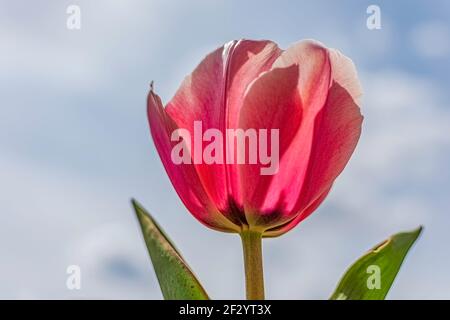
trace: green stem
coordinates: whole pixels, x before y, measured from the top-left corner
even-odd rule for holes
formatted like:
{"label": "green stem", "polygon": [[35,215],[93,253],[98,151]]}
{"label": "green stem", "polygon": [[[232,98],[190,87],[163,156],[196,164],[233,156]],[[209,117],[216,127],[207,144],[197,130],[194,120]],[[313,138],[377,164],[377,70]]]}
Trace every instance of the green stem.
{"label": "green stem", "polygon": [[243,248],[245,271],[246,285],[246,296],[248,300],[264,300],[264,283],[263,274],[262,251],[262,234],[251,230],[247,230],[240,233],[241,236]]}

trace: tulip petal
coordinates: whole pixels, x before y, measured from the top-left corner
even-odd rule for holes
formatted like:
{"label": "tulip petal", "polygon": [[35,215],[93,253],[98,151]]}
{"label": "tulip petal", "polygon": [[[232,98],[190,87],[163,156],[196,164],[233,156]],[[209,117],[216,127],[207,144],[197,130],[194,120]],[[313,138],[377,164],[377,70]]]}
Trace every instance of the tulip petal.
{"label": "tulip petal", "polygon": [[171,152],[175,143],[170,140],[172,132],[178,128],[175,122],[167,115],[159,97],[151,90],[148,96],[147,104],[148,106],[148,115],[152,137],[160,157],[167,173],[176,191],[184,204],[193,215],[202,223],[214,229],[227,232],[232,232],[239,231],[238,227],[228,220],[219,212],[206,193],[201,183],[194,166],[190,164],[174,164],[171,158]]}
{"label": "tulip petal", "polygon": [[359,106],[359,101],[362,91],[353,62],[336,50],[329,49],[332,72],[332,84],[328,94],[326,103],[314,121],[314,136],[307,169],[299,199],[294,210],[302,211],[321,194],[330,187],[336,178],[343,170],[350,158],[357,144],[361,133],[362,117]]}
{"label": "tulip petal", "polygon": [[289,231],[299,224],[299,223],[305,219],[311,214],[320,206],[327,196],[331,188],[329,188],[317,199],[307,207],[304,211],[299,214],[295,216],[295,218],[288,222],[282,225],[265,231],[263,235],[265,237],[277,237]]}
{"label": "tulip petal", "polygon": [[[299,68],[294,65],[286,68],[279,68],[264,74],[253,84],[246,97],[240,117],[240,123],[243,130],[256,129],[279,130],[279,152],[280,156],[285,153],[299,128],[302,117],[301,101],[297,88],[299,73]],[[245,210],[248,222],[253,226],[257,225],[254,220],[261,219],[263,214],[272,216],[269,220],[273,223],[278,213],[275,205],[271,208],[261,209],[267,197],[272,197],[276,201],[281,197],[277,190],[269,191],[269,186],[274,177],[279,174],[283,169],[280,164],[276,175],[261,175],[261,169],[268,166],[259,162],[255,164],[247,163],[239,167],[244,191]],[[272,144],[278,142],[269,140],[267,150],[271,150]]]}
{"label": "tulip petal", "polygon": [[[269,69],[281,52],[275,43],[268,41],[257,41],[242,40],[231,42],[209,54],[185,80],[176,94],[166,107],[166,112],[177,123],[178,127],[188,129],[191,133],[192,139],[194,139],[194,130],[193,125],[195,121],[201,121],[203,131],[212,128],[220,130],[224,138],[226,128],[231,129],[237,126],[238,116],[244,94],[248,86],[258,75]],[[205,164],[196,163],[196,168],[200,181],[208,195],[220,210],[238,225],[244,218],[242,212],[242,197],[239,177],[235,167],[221,163]],[[227,154],[225,148],[223,154]]]}
{"label": "tulip petal", "polygon": [[[246,210],[252,225],[263,225],[270,220],[270,228],[277,224],[281,225],[292,219],[294,214],[301,212],[293,209],[298,199],[308,164],[308,159],[312,143],[314,119],[325,103],[330,83],[330,63],[327,49],[312,41],[304,41],[294,45],[283,52],[274,64],[274,68],[255,81],[248,91],[241,114],[241,125],[245,128],[263,128],[280,130],[280,163],[278,173],[272,176],[261,175],[257,168],[242,170],[242,178],[246,187]],[[282,74],[291,73],[296,69],[296,76]]]}

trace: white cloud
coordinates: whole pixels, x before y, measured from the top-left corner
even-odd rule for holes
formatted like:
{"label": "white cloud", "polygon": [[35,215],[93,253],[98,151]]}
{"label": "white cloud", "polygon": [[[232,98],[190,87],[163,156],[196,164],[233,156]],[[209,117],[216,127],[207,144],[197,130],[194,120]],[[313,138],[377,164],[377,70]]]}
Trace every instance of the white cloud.
{"label": "white cloud", "polygon": [[73,264],[80,266],[82,277],[82,291],[72,291],[67,293],[68,298],[78,297],[87,298],[106,297],[110,299],[131,299],[135,298],[154,299],[160,299],[161,295],[158,289],[155,276],[150,265],[150,261],[136,222],[128,219],[127,224],[120,220],[101,225],[80,237],[74,238],[65,255],[66,265]]}
{"label": "white cloud", "polygon": [[[2,258],[4,262],[0,266],[3,284],[0,297],[5,298],[119,298],[148,297],[158,298],[157,284],[151,277],[151,268],[136,224],[126,197],[121,194],[117,195],[117,190],[104,186],[101,181],[87,180],[71,174],[24,161],[18,158],[3,154],[0,160],[0,200],[2,211],[0,241],[2,245]],[[71,264],[79,264],[82,268],[82,291],[68,291],[65,285],[66,277],[66,267]]]}

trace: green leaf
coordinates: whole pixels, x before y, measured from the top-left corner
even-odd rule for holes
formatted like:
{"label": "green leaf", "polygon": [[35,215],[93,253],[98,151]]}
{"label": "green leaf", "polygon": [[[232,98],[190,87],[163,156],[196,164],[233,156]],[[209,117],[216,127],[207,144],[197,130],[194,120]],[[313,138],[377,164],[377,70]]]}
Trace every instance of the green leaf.
{"label": "green leaf", "polygon": [[186,262],[162,229],[150,215],[138,202],[133,199],[132,203],[141,227],[144,238],[155,272],[157,276],[164,299],[169,300],[207,300],[209,298],[206,292],[191,270]]}
{"label": "green leaf", "polygon": [[383,300],[387,294],[399,270],[406,255],[411,247],[419,236],[423,228],[422,226],[412,231],[399,233],[392,236],[369,251],[352,265],[347,271],[340,281],[330,300]]}

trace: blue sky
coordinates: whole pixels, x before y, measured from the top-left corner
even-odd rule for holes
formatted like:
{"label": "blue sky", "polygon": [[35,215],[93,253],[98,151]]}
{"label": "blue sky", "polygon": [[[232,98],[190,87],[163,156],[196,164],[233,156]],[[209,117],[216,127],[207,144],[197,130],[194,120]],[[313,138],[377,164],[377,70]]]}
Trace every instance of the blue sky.
{"label": "blue sky", "polygon": [[[425,231],[407,259],[388,298],[450,298],[449,207],[450,110],[448,85],[450,81],[450,3],[444,0],[428,1],[192,1],[42,1],[35,3],[20,1],[0,1],[0,92],[2,99],[0,110],[0,298],[162,298],[129,203],[131,196],[141,201],[166,229],[214,298],[244,298],[240,241],[237,236],[214,232],[197,223],[182,205],[165,174],[150,137],[145,112],[145,99],[151,79],[164,101],[170,99],[182,80],[209,51],[232,39],[271,39],[285,49],[290,43],[307,38],[313,38],[342,51],[356,63],[364,89],[362,112],[365,116],[362,137],[353,158],[321,208],[291,233],[264,242],[267,297],[272,298],[327,299],[345,269],[365,251],[392,233],[425,224]],[[82,290],[72,292],[66,288],[66,267],[72,264],[80,265],[82,272]],[[72,3],[81,7],[81,30],[71,31],[66,28],[66,7]],[[368,30],[366,9],[371,3],[381,7],[382,30]]]}

